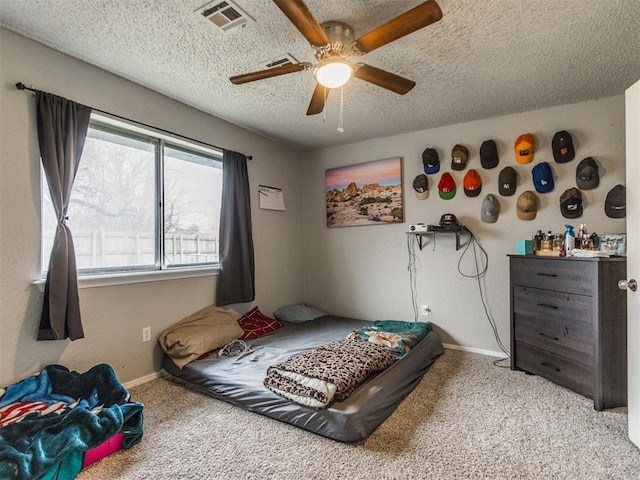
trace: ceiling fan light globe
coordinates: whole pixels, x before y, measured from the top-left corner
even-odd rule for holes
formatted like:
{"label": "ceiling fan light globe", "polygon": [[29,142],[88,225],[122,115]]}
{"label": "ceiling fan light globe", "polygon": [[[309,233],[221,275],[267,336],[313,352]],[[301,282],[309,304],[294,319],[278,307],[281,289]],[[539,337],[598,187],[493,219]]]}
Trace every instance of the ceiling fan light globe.
{"label": "ceiling fan light globe", "polygon": [[327,62],[319,66],[316,70],[314,75],[318,83],[327,88],[338,88],[345,84],[351,77],[354,69],[347,63],[340,61],[334,61],[332,62]]}

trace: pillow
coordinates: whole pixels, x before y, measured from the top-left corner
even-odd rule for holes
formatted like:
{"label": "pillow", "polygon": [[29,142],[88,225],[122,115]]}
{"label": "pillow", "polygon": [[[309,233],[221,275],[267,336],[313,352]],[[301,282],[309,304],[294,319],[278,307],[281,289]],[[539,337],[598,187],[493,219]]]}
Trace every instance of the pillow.
{"label": "pillow", "polygon": [[282,307],[274,312],[274,316],[279,320],[291,323],[301,323],[310,321],[322,316],[328,315],[328,313],[318,309],[301,304],[293,305]]}
{"label": "pillow", "polygon": [[224,346],[231,340],[240,338],[244,333],[238,322],[238,313],[214,306],[208,306],[184,318],[162,332],[158,340],[161,347],[164,351],[180,369],[190,362],[196,359],[205,353]]}
{"label": "pillow", "polygon": [[238,323],[244,332],[240,339],[245,340],[253,339],[261,337],[273,332],[278,329],[284,326],[282,322],[267,316],[262,313],[257,306],[239,319]]}

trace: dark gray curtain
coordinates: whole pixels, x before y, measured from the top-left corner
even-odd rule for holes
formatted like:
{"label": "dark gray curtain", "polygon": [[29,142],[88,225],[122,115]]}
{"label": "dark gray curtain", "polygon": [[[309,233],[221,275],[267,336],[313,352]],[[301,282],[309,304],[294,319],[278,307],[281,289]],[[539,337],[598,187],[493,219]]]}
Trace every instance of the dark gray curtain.
{"label": "dark gray curtain", "polygon": [[247,167],[247,157],[237,152],[223,150],[223,179],[220,226],[219,238],[220,270],[217,283],[216,304],[220,306],[236,303],[250,302],[255,299],[255,272],[251,217],[249,181]]}
{"label": "dark gray curtain", "polygon": [[83,148],[89,123],[91,108],[45,92],[36,91],[37,111],[37,129],[41,158],[58,224],[56,230],[48,268],[41,319],[37,339],[42,340],[76,339],[84,337],[79,306],[79,299],[74,245],[70,229],[67,225],[67,211],[73,185]]}

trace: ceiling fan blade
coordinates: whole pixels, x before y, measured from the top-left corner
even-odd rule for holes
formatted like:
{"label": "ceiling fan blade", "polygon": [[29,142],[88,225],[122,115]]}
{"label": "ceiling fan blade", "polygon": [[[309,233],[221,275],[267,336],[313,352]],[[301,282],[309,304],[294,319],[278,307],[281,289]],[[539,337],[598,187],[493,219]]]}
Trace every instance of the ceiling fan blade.
{"label": "ceiling fan blade", "polygon": [[324,109],[325,103],[329,93],[330,89],[325,87],[318,83],[317,83],[315,88],[306,114],[309,115],[315,115],[321,113]]}
{"label": "ceiling fan blade", "polygon": [[312,65],[311,63],[305,62],[303,63],[291,64],[267,69],[230,77],[230,81],[234,84],[241,84],[273,77],[305,70],[309,69]]}
{"label": "ceiling fan blade", "polygon": [[320,47],[329,44],[329,40],[324,30],[314,17],[306,5],[302,0],[272,0],[282,11],[313,47]]}
{"label": "ceiling fan blade", "polygon": [[370,52],[380,47],[438,21],[442,18],[442,12],[439,6],[435,0],[429,0],[408,11],[363,35],[356,40],[353,45],[357,51],[363,54]]}
{"label": "ceiling fan blade", "polygon": [[361,64],[362,65],[355,69],[354,76],[355,77],[402,95],[403,95],[409,92],[416,84],[415,82],[378,68],[369,65]]}

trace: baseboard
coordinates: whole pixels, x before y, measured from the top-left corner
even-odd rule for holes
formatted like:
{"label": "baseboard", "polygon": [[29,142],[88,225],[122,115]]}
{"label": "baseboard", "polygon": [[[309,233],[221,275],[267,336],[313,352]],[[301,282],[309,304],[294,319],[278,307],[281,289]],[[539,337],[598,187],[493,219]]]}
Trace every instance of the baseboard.
{"label": "baseboard", "polygon": [[458,345],[443,343],[444,348],[449,349],[460,350],[469,352],[476,353],[488,356],[503,358],[508,358],[508,355],[501,351],[493,351],[462,346]]}
{"label": "baseboard", "polygon": [[[501,351],[499,352],[493,351],[461,346],[452,344],[442,343],[445,349],[461,350],[493,357],[506,358],[508,357]],[[161,377],[160,372],[155,372],[144,376],[125,383],[123,385],[126,389],[130,389]]]}
{"label": "baseboard", "polygon": [[122,384],[127,390],[159,378],[160,374],[159,372],[155,372]]}

